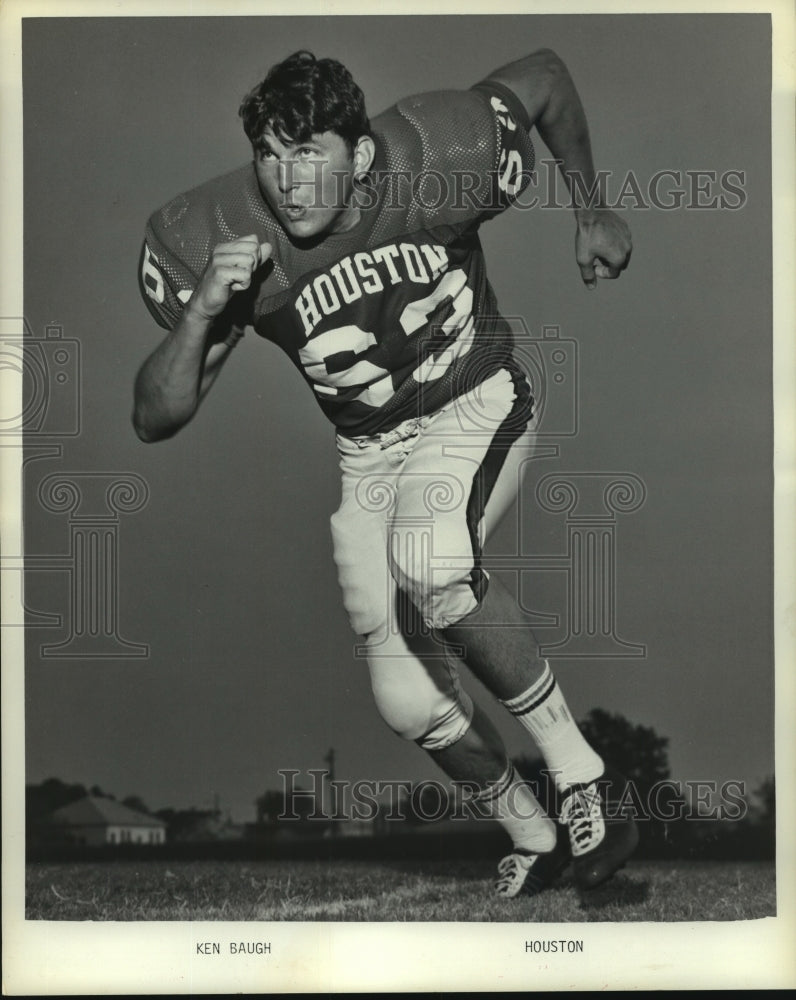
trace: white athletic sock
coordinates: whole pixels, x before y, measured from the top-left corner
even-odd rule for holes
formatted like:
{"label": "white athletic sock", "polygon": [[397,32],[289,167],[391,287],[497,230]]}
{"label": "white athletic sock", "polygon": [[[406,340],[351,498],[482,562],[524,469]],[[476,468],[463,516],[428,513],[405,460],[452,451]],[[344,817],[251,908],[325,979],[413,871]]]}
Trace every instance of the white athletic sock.
{"label": "white athletic sock", "polygon": [[473,813],[477,816],[496,819],[510,836],[515,847],[531,853],[546,853],[554,848],[556,841],[555,825],[545,813],[528,786],[521,779],[510,762],[501,778],[469,799]]}
{"label": "white athletic sock", "polygon": [[534,739],[542,754],[548,768],[553,774],[557,788],[562,790],[574,784],[590,782],[600,777],[604,768],[603,761],[587,743],[572,717],[547,661],[545,661],[545,670],[540,679],[524,692],[513,698],[502,702]]}

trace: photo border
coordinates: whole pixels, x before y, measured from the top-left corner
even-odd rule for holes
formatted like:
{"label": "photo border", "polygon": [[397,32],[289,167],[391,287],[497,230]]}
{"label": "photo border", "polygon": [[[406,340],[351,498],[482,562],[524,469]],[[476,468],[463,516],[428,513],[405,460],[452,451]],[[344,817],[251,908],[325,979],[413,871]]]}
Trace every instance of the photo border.
{"label": "photo border", "polygon": [[[780,795],[777,805],[778,917],[734,923],[530,925],[534,934],[544,925],[545,938],[579,937],[586,941],[585,954],[530,960],[522,949],[530,932],[528,924],[410,924],[346,923],[79,923],[24,920],[24,628],[5,628],[2,636],[3,872],[3,989],[10,995],[157,993],[464,991],[703,988],[782,988],[796,985],[794,894],[796,879],[794,824],[794,636],[796,629],[793,570],[796,480],[794,454],[794,260],[793,7],[788,2],[716,4],[709,13],[771,12],[773,20],[773,192],[775,475],[776,768]],[[22,315],[22,228],[21,17],[318,15],[318,4],[234,2],[224,6],[207,2],[47,3],[10,0],[0,8],[2,59],[2,171],[3,263],[0,290],[0,315]],[[696,13],[705,9],[692,3],[606,3],[501,3],[488,5],[489,14]],[[21,551],[21,464],[17,448],[0,448],[0,533],[11,551]],[[194,954],[197,940],[250,940],[261,935],[273,948],[266,961],[250,957],[202,963]],[[483,5],[437,2],[431,11],[427,4],[380,4],[379,14],[482,14]],[[2,590],[3,620],[22,625],[21,581]],[[331,2],[324,14],[368,14],[372,4]]]}

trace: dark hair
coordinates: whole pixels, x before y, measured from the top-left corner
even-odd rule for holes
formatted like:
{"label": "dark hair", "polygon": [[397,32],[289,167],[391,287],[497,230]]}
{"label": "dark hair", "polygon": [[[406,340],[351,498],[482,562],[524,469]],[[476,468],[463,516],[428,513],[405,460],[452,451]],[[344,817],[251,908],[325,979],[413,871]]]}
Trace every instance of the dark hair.
{"label": "dark hair", "polygon": [[268,126],[282,142],[306,142],[314,133],[333,132],[342,137],[352,150],[361,135],[370,135],[370,125],[365,108],[364,96],[347,69],[338,61],[328,58],[317,60],[311,52],[302,49],[270,69],[264,80],[245,97],[238,111],[246,134],[255,149],[260,148],[264,131]]}

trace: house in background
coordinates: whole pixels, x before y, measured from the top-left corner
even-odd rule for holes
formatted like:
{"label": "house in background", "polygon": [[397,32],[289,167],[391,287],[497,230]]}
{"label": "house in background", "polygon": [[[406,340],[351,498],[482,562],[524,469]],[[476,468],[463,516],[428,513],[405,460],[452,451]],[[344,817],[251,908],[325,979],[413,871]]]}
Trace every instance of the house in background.
{"label": "house in background", "polygon": [[59,831],[64,841],[76,844],[89,845],[120,844],[160,844],[165,842],[166,824],[158,818],[132,809],[112,799],[102,797],[88,796],[56,810],[52,815],[51,822]]}

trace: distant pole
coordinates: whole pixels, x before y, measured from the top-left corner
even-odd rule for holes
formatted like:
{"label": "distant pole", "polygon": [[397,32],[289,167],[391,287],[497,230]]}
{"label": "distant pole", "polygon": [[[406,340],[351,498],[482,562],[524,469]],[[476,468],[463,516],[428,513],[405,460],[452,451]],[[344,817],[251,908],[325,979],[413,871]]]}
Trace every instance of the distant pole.
{"label": "distant pole", "polygon": [[335,752],[334,748],[330,748],[327,754],[324,758],[324,760],[328,765],[328,777],[329,781],[333,781],[335,777]]}
{"label": "distant pole", "polygon": [[[330,809],[330,814],[333,816],[336,811],[334,797],[335,763],[335,750],[331,746],[323,761],[328,765],[327,780],[329,792],[328,797]],[[338,827],[333,818],[330,822],[330,835],[335,837],[338,833]]]}

